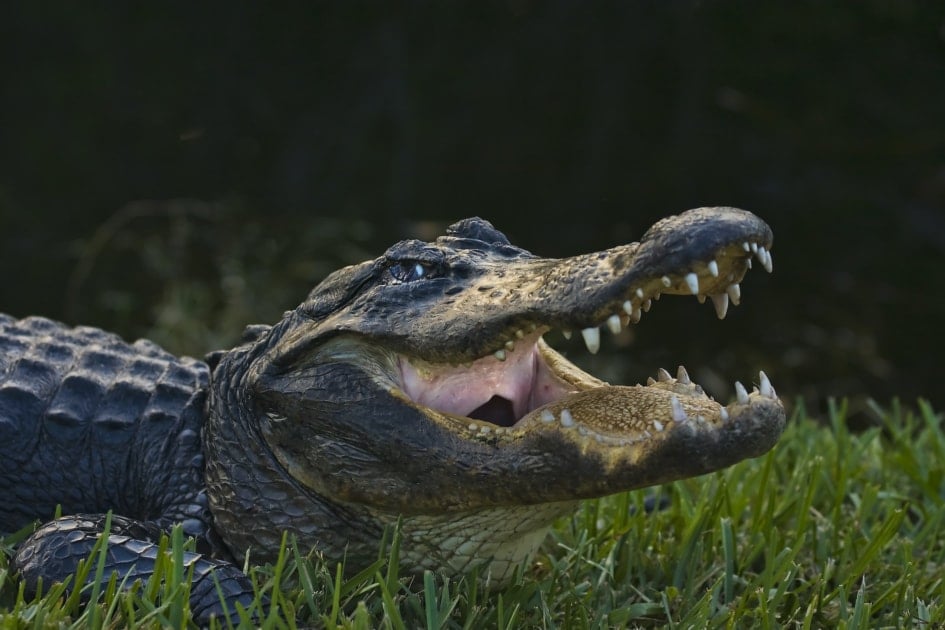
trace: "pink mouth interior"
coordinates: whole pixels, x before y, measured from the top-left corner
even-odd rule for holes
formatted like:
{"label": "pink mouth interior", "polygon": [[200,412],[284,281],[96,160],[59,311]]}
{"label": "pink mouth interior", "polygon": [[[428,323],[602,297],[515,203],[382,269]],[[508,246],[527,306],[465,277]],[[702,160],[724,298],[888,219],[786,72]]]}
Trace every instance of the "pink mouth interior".
{"label": "pink mouth interior", "polygon": [[404,391],[414,402],[443,412],[481,420],[501,426],[511,426],[530,412],[575,391],[555,377],[542,359],[535,342],[529,343],[519,342],[515,350],[506,353],[506,359],[501,361],[491,355],[477,360],[468,367],[426,364],[419,369],[402,357],[400,364]]}

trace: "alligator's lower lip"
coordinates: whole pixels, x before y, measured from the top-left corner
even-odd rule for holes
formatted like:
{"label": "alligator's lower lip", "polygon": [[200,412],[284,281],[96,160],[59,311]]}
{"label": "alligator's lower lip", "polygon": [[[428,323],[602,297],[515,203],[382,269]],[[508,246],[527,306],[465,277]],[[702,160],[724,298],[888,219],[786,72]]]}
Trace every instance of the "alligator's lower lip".
{"label": "alligator's lower lip", "polygon": [[723,425],[733,416],[743,413],[753,404],[779,404],[775,390],[763,372],[759,374],[759,385],[751,396],[740,383],[735,383],[735,399],[728,407],[717,403],[689,378],[688,372],[681,365],[675,377],[662,369],[646,385],[612,386],[595,379],[568,362],[543,341],[540,332],[526,338],[501,360],[489,355],[466,366],[440,366],[400,357],[401,382],[404,392],[414,402],[442,414],[459,416],[467,437],[477,438],[521,434],[539,427],[555,427],[565,430],[572,429],[603,444],[625,446],[678,424],[694,429]]}

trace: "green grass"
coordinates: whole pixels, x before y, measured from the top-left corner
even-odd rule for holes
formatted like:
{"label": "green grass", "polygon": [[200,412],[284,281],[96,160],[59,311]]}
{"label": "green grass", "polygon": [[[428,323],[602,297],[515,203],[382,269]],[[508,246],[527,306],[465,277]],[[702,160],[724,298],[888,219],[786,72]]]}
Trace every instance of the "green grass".
{"label": "green grass", "polygon": [[[669,506],[652,514],[644,511],[645,492],[627,493],[585,503],[572,517],[560,521],[533,562],[522,569],[512,585],[492,592],[476,578],[450,579],[428,573],[422,576],[400,575],[396,563],[398,541],[396,531],[375,565],[346,578],[339,567],[305,555],[289,540],[277,565],[254,569],[254,578],[273,603],[256,622],[265,628],[320,626],[350,628],[599,628],[624,627],[717,628],[810,628],[941,627],[945,622],[945,437],[941,418],[921,400],[913,413],[894,403],[889,410],[876,409],[877,427],[857,434],[847,430],[844,405],[837,405],[823,421],[807,418],[800,405],[780,443],[771,454],[712,475],[671,484],[654,490]],[[187,575],[177,561],[185,542],[178,534],[166,541],[166,561],[158,566],[162,577],[124,592],[114,579],[97,596],[97,605],[83,605],[56,585],[39,601],[27,601],[7,565],[12,537],[0,555],[0,628],[75,628],[180,626],[187,618]],[[99,556],[93,556],[83,571],[97,571]]]}

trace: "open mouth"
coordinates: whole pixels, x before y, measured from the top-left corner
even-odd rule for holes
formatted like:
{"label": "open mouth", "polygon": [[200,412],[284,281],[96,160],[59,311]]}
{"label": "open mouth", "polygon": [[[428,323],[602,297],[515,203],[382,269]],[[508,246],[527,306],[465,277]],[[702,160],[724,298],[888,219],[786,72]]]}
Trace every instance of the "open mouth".
{"label": "open mouth", "polygon": [[[542,337],[552,327],[538,321],[511,331],[505,339],[497,339],[492,353],[461,365],[431,363],[403,355],[399,356],[400,388],[413,403],[454,418],[475,437],[513,435],[536,425],[556,424],[560,429],[574,428],[603,442],[625,443],[674,423],[719,424],[751,403],[752,396],[776,400],[776,392],[763,372],[759,374],[757,387],[751,395],[739,382],[734,385],[734,402],[726,407],[713,401],[681,366],[674,377],[662,369],[644,385],[628,387],[611,386],[578,369],[549,346]],[[573,330],[579,330],[587,349],[595,354],[601,346],[601,327],[617,335],[624,328],[637,322],[663,294],[693,295],[701,302],[711,300],[718,318],[724,318],[730,305],[738,305],[741,299],[740,281],[755,260],[770,273],[773,267],[771,254],[763,243],[745,241],[724,245],[708,260],[694,262],[690,268],[675,274],[649,278],[630,288],[628,293],[602,310],[609,313],[596,322],[574,322]],[[569,338],[570,330],[561,330]]]}

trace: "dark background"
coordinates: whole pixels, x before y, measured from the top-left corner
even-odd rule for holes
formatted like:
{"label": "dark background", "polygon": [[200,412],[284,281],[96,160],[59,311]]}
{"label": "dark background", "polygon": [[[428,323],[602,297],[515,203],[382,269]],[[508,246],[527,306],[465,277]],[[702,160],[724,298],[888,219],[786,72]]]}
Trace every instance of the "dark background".
{"label": "dark background", "polygon": [[173,351],[195,355],[233,343],[245,323],[274,320],[301,300],[316,281],[340,265],[375,256],[403,236],[430,237],[457,217],[488,217],[516,243],[543,255],[570,255],[636,239],[658,218],[700,205],[732,205],[754,210],[773,226],[775,274],[752,271],[742,285],[744,302],[719,323],[709,305],[665,298],[634,330],[593,358],[555,336],[550,340],[599,374],[625,383],[681,362],[716,395],[729,396],[731,380],[751,381],[765,368],[783,397],[822,409],[828,397],[848,396],[867,419],[865,400],[926,397],[945,408],[940,379],[945,280],[945,10],[940,2],[533,2],[518,0],[501,3],[313,3],[294,8],[151,5],[97,9],[61,2],[6,5],[2,17],[3,91],[0,112],[0,309],[18,316],[37,314],[154,338]]}

